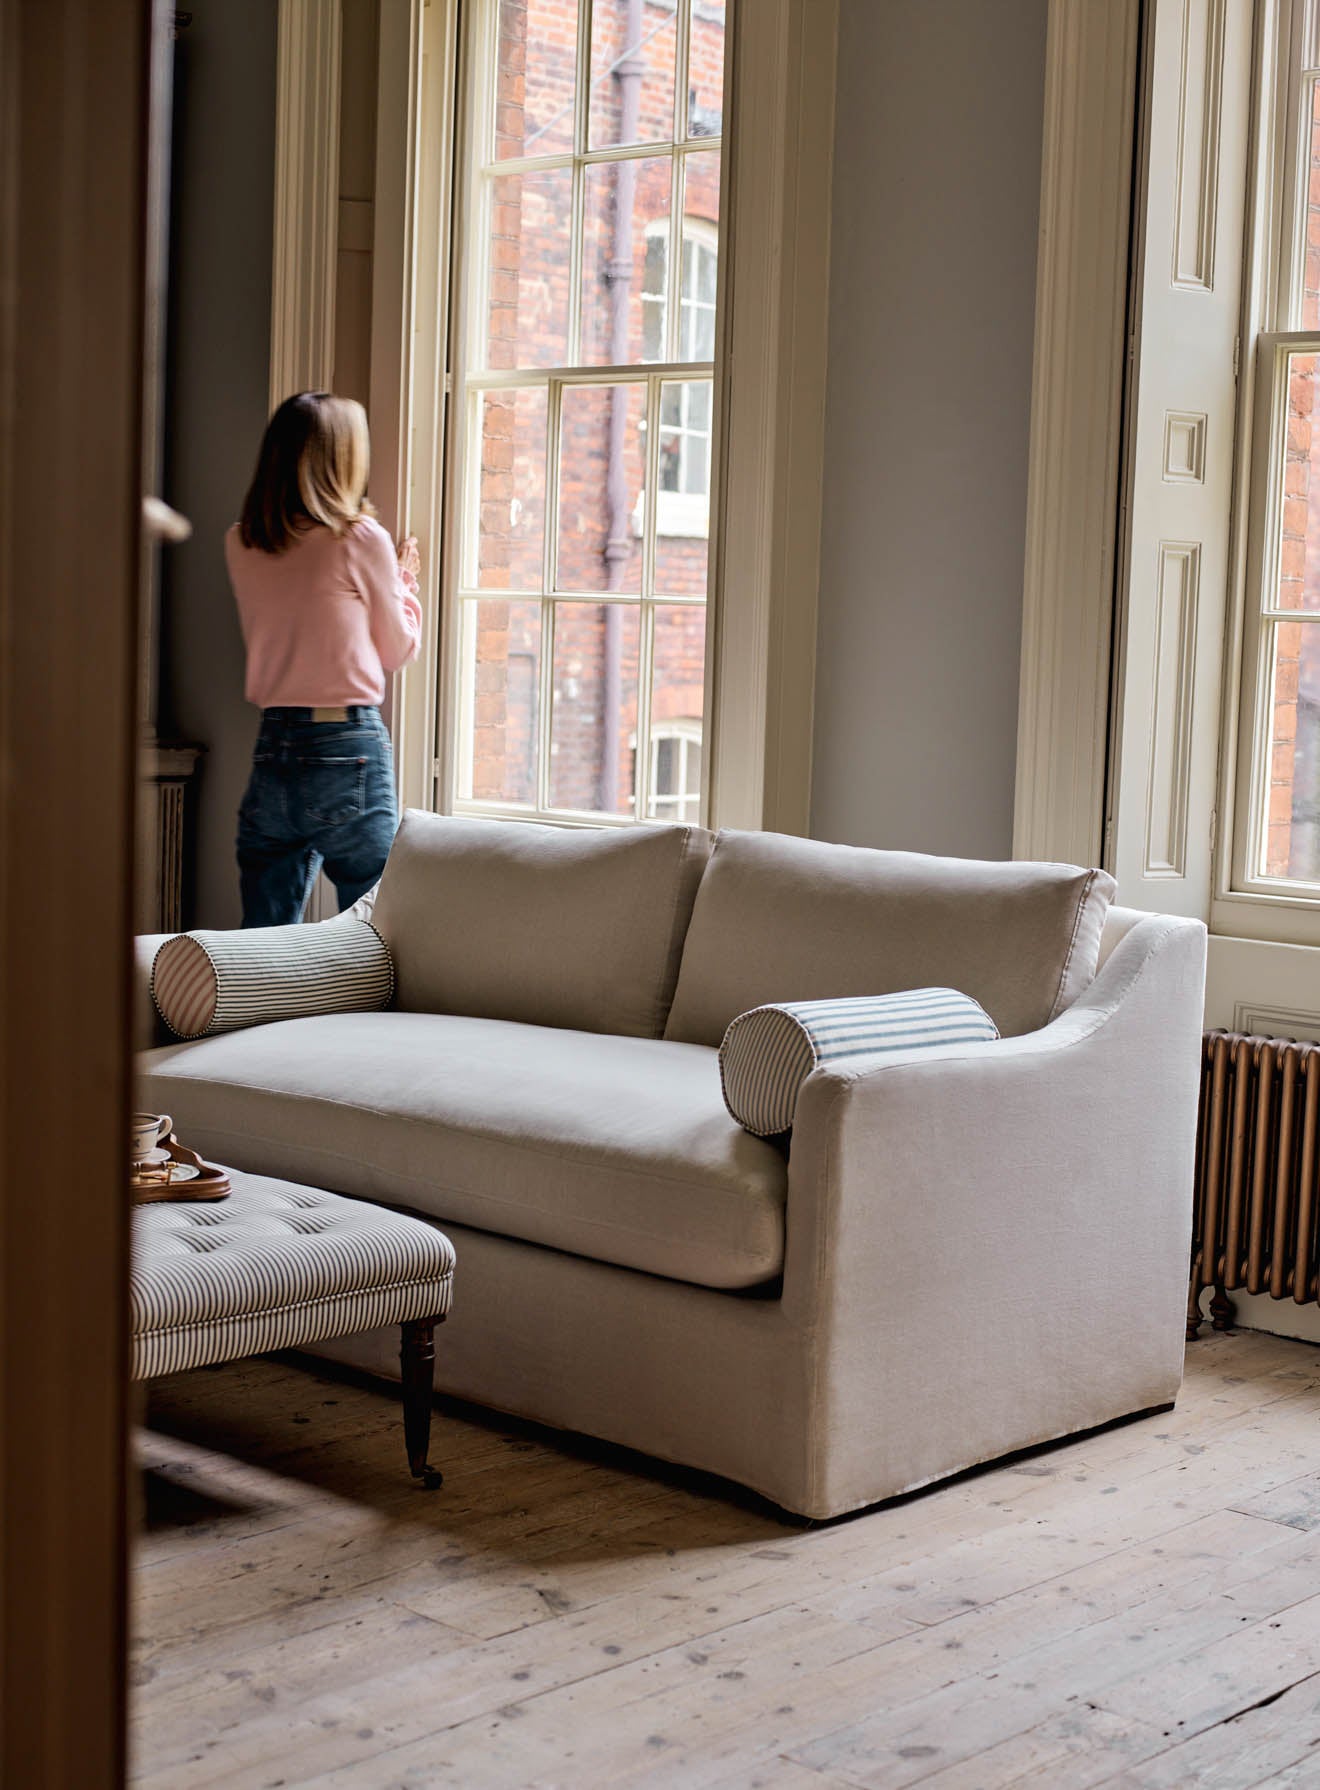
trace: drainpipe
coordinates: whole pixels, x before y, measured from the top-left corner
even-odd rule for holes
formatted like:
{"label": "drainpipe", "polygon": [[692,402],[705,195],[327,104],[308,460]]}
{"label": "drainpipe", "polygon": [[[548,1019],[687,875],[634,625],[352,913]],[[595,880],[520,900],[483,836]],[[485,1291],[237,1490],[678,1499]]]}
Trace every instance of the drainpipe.
{"label": "drainpipe", "polygon": [[[633,544],[625,467],[629,387],[612,387],[607,450],[607,538],[604,550],[608,591],[620,591]],[[611,363],[622,366],[629,360],[629,305],[634,263],[635,162],[625,160],[615,164],[615,211],[612,254],[607,270],[611,305]],[[603,719],[599,797],[600,812],[613,813],[618,810],[620,773],[619,709],[622,696],[620,606],[607,603],[604,617],[602,693]],[[644,64],[642,46],[644,0],[627,0],[626,50],[613,70],[619,93],[620,143],[636,140]],[[638,751],[645,750],[645,742],[638,741]]]}

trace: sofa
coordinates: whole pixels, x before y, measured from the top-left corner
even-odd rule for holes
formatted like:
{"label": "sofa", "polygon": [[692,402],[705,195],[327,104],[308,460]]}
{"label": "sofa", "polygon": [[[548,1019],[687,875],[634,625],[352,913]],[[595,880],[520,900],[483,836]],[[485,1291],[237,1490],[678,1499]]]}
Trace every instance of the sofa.
{"label": "sofa", "polygon": [[[398,833],[370,918],[392,955],[396,985],[389,1009],[290,1018],[145,1050],[138,1102],[171,1115],[186,1142],[220,1162],[401,1208],[439,1222],[458,1250],[454,1308],[436,1353],[439,1386],[470,1401],[722,1475],[807,1518],[831,1518],[1016,1451],[1171,1403],[1181,1378],[1206,941],[1199,922],[1114,908],[1107,875],[1071,866],[960,860],[698,828],[576,829],[409,813]],[[997,1023],[999,1039],[818,1067],[801,1086],[789,1134],[767,1139],[742,1130],[722,1102],[718,1048],[730,1020],[754,1006],[939,985],[973,995]],[[397,1376],[392,1332],[326,1348],[358,1365]]]}

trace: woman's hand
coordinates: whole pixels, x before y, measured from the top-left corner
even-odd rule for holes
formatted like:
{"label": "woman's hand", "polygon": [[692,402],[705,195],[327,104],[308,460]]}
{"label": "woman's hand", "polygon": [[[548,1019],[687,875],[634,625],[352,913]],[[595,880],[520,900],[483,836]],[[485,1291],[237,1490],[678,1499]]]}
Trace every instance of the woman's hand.
{"label": "woman's hand", "polygon": [[416,536],[409,535],[397,544],[397,555],[401,577],[408,588],[415,593],[418,589],[420,576],[420,554]]}

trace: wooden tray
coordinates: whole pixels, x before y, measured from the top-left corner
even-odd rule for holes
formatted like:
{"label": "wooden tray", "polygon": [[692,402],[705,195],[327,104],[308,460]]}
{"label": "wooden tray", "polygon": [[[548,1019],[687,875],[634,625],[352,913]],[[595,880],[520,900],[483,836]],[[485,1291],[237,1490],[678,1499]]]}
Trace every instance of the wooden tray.
{"label": "wooden tray", "polygon": [[227,1175],[222,1168],[204,1161],[198,1154],[179,1144],[176,1136],[172,1135],[162,1144],[174,1161],[197,1167],[201,1171],[198,1176],[183,1182],[169,1182],[162,1179],[140,1179],[130,1173],[129,1187],[133,1203],[146,1203],[170,1201],[214,1201],[228,1197],[232,1189]]}

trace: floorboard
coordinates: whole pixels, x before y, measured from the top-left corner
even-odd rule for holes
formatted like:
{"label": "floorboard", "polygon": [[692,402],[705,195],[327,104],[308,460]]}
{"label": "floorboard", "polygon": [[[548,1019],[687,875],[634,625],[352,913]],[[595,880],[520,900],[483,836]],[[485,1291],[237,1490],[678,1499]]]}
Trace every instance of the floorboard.
{"label": "floorboard", "polygon": [[732,1488],[612,1449],[455,1406],[439,1410],[433,1451],[447,1482],[429,1495],[407,1481],[396,1397],[376,1383],[276,1359],[181,1375],[153,1386],[139,1443],[144,1523],[134,1571],[134,1783],[146,1790],[405,1790],[668,1785],[732,1790],[1291,1790],[1320,1785],[1320,1348],[1245,1332],[1195,1342],[1178,1408],[1000,1466],[831,1526],[807,1526]]}

